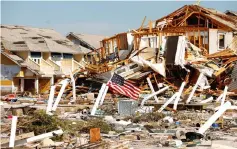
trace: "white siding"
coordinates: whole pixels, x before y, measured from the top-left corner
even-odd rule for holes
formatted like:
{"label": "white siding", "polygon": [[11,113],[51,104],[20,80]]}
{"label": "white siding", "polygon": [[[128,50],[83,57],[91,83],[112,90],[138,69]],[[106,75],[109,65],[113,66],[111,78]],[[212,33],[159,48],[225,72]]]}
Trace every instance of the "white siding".
{"label": "white siding", "polygon": [[217,29],[209,29],[209,54],[210,54],[214,53],[218,51],[218,38]]}
{"label": "white siding", "polygon": [[233,39],[233,33],[231,32],[227,32],[225,35],[225,48],[227,48],[227,47],[231,48],[231,49],[234,47],[230,47],[229,46],[233,45],[231,44]]}

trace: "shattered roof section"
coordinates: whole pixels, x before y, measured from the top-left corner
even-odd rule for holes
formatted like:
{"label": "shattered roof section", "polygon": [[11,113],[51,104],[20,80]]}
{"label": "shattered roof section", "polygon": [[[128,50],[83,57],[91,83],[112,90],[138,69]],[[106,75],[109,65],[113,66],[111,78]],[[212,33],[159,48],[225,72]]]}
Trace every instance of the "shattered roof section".
{"label": "shattered roof section", "polygon": [[235,16],[237,16],[237,11],[234,11],[228,10],[224,13],[226,14],[229,13]]}
{"label": "shattered roof section", "polygon": [[[195,11],[198,12],[201,10],[202,13],[207,16],[214,20],[219,22],[226,26],[227,26],[233,30],[237,31],[237,23],[236,19],[235,19],[224,13],[211,8],[207,8],[197,5],[186,5],[182,7],[173,12],[168,15],[157,20],[156,21],[156,26],[158,23],[159,22],[166,20],[164,19],[169,20],[175,17],[180,17],[180,14],[184,13],[184,14],[188,11],[186,10],[192,9],[191,13]],[[181,17],[183,16],[182,14]],[[180,22],[182,22],[181,20]]]}
{"label": "shattered roof section", "polygon": [[78,39],[84,42],[90,46],[94,49],[96,49],[100,48],[100,41],[101,41],[106,38],[107,38],[107,36],[97,35],[83,34],[79,34],[71,32],[70,34],[77,38]]}
{"label": "shattered roof section", "polygon": [[31,51],[48,52],[52,52],[73,53],[78,53],[77,51],[73,49],[73,43],[69,40],[57,32],[52,29],[46,29],[29,27],[21,26],[5,25],[1,25],[1,37],[4,47],[9,50],[12,51]]}

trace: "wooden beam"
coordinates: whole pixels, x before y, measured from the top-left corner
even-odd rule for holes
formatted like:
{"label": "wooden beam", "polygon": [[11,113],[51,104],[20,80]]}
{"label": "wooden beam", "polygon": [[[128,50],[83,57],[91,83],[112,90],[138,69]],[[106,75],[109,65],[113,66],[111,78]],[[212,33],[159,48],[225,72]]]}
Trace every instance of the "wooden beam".
{"label": "wooden beam", "polygon": [[165,20],[164,19],[169,17],[170,18],[174,16],[175,15],[176,15],[184,10],[187,6],[186,4],[185,6],[184,6],[173,12],[168,15],[161,18],[157,20],[156,21],[155,26],[157,26],[158,22]]}
{"label": "wooden beam", "polygon": [[145,16],[139,29],[140,32],[143,27],[144,23],[146,19],[146,16]]}
{"label": "wooden beam", "polygon": [[152,21],[149,21],[149,32],[152,33]]}
{"label": "wooden beam", "polygon": [[185,17],[182,21],[177,24],[177,26],[182,26],[185,21],[192,15],[196,13],[199,13],[197,12],[191,12],[190,14]]}

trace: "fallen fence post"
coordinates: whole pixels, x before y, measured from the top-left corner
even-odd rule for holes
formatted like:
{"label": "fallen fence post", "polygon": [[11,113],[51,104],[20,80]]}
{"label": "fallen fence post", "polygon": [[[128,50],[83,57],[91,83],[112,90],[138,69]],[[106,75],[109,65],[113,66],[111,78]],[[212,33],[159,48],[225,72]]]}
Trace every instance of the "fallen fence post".
{"label": "fallen fence post", "polygon": [[163,111],[167,105],[175,99],[179,93],[177,92],[167,101],[166,102],[158,111],[159,113]]}
{"label": "fallen fence post", "polygon": [[209,102],[213,100],[213,97],[209,97],[209,98],[200,102],[201,103],[205,103]]}
{"label": "fallen fence post", "polygon": [[17,116],[13,116],[12,118],[11,129],[10,139],[9,143],[9,147],[13,148],[15,144],[16,129],[17,121],[18,116],[17,118]]}
{"label": "fallen fence post", "polygon": [[60,129],[60,130],[53,131],[48,133],[43,134],[31,137],[27,139],[26,140],[27,143],[32,142],[40,141],[41,140],[45,138],[50,138],[56,136],[54,135],[59,135],[63,134],[63,130]]}
{"label": "fallen fence post", "polygon": [[73,89],[72,91],[73,93],[73,99],[69,102],[71,103],[76,101],[76,91],[75,80],[73,76],[72,71],[70,71],[70,76]]}
{"label": "fallen fence post", "polygon": [[219,102],[223,97],[223,92],[216,100],[216,102]]}
{"label": "fallen fence post", "polygon": [[163,92],[169,88],[169,86],[167,86],[165,87],[150,95],[142,100],[141,106],[143,106],[145,102],[146,101],[154,96],[159,94]]}
{"label": "fallen fence post", "polygon": [[221,101],[221,105],[223,105],[224,104],[227,93],[228,88],[229,87],[225,86],[223,96]]}
{"label": "fallen fence post", "polygon": [[[149,86],[153,94],[155,91],[151,82],[150,78],[148,77],[146,78]],[[158,100],[157,96],[154,96],[155,99],[158,104]]]}
{"label": "fallen fence post", "polygon": [[55,86],[51,86],[50,93],[47,106],[46,112],[48,115],[50,111],[51,113],[53,101],[54,98],[55,88],[57,86],[53,85]]}
{"label": "fallen fence post", "polygon": [[108,91],[109,87],[107,86],[106,85],[105,90],[100,101],[100,105],[102,105],[104,101],[104,99]]}
{"label": "fallen fence post", "polygon": [[202,79],[203,77],[203,73],[200,73],[200,74],[197,81],[192,90],[186,102],[188,104],[193,96],[198,86],[198,85]]}
{"label": "fallen fence post", "polygon": [[99,104],[101,97],[102,97],[106,87],[106,83],[105,85],[104,82],[100,90],[96,100],[92,109],[91,114],[91,115],[95,115],[96,110]]}
{"label": "fallen fence post", "polygon": [[215,113],[206,121],[204,125],[202,125],[198,131],[198,133],[202,134],[216,121],[225,111],[231,107],[231,104],[228,100],[225,104],[221,105],[220,109]]}
{"label": "fallen fence post", "polygon": [[59,93],[52,108],[52,111],[56,111],[56,109],[60,101],[65,89],[68,84],[68,80],[66,79],[62,81],[62,85]]}
{"label": "fallen fence post", "polygon": [[182,82],[181,86],[176,97],[176,98],[174,102],[173,109],[176,110],[177,110],[177,106],[180,99],[180,97],[184,88],[186,84],[186,82]]}

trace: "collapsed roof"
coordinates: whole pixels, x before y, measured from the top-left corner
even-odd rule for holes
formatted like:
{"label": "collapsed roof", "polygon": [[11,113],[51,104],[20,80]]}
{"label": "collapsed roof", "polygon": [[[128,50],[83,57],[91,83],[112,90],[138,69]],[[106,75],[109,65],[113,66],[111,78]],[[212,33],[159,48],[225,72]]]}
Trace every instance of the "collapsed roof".
{"label": "collapsed roof", "polygon": [[[205,8],[201,6],[197,5],[186,5],[182,7],[173,12],[168,15],[156,20],[155,26],[157,27],[157,26],[161,25],[162,20],[163,21],[167,22],[167,26],[164,27],[176,27],[185,26],[185,21],[189,19],[187,18],[200,18],[201,20],[205,18],[207,18],[207,19],[215,24],[216,24],[217,28],[222,27],[220,28],[224,28],[228,30],[237,31],[237,23],[236,19],[233,18],[222,12],[218,11],[214,9],[209,8]],[[205,23],[201,25],[209,25],[207,24],[209,23],[205,24]],[[207,26],[202,26],[205,27]]]}

